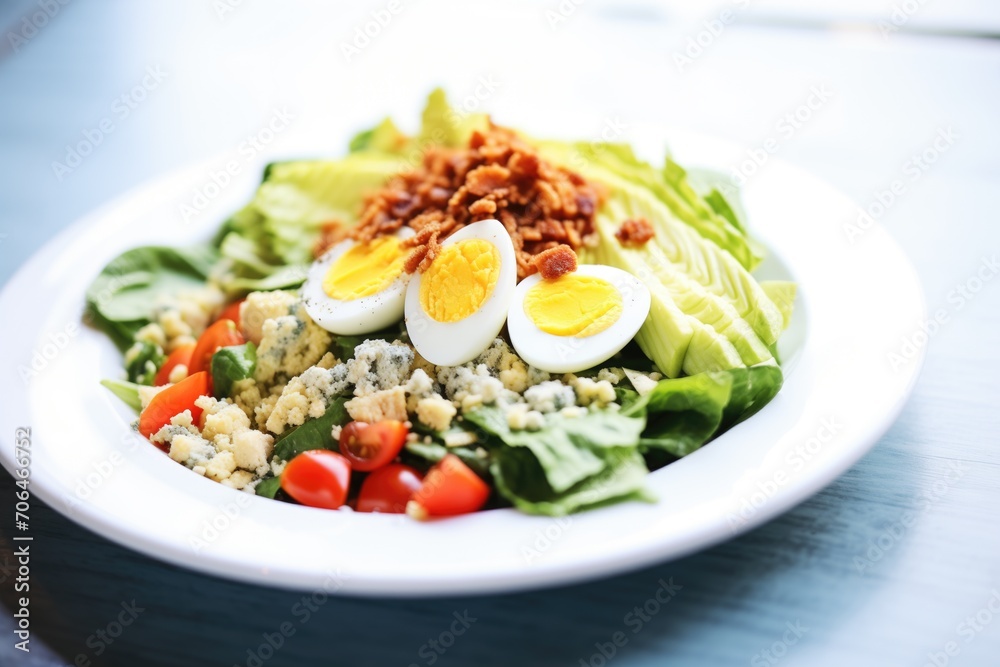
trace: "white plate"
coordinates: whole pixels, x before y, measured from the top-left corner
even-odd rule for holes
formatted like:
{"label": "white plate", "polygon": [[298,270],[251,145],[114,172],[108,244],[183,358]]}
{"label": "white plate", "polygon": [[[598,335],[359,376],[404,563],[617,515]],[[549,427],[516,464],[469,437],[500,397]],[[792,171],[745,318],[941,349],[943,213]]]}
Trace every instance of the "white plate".
{"label": "white plate", "polygon": [[[3,466],[13,470],[15,427],[32,428],[31,488],[35,495],[73,520],[130,548],[186,567],[259,584],[304,589],[322,588],[364,595],[427,595],[503,591],[553,585],[616,573],[694,552],[768,520],[820,490],[855,463],[893,423],[914,381],[923,355],[918,351],[901,365],[889,359],[924,319],[924,304],[917,277],[901,250],[881,229],[871,228],[851,245],[842,226],[857,217],[857,206],[816,179],[773,158],[746,186],[744,197],[754,231],[773,251],[761,273],[770,277],[790,276],[801,286],[793,324],[782,340],[787,382],[779,396],[760,413],[692,455],[650,475],[648,485],[661,498],[657,504],[627,503],[560,519],[524,516],[510,509],[423,524],[398,517],[323,511],[249,496],[204,479],[172,461],[129,431],[130,412],[97,382],[120,373],[121,357],[104,335],[81,326],[74,335],[59,335],[80,320],[86,285],[111,257],[132,246],[151,243],[176,244],[205,238],[254,191],[256,175],[246,171],[227,188],[212,189],[206,165],[186,169],[139,188],[71,226],[24,265],[0,295],[2,334],[0,425]],[[733,165],[742,152],[721,142],[677,133],[670,144],[684,164]],[[207,208],[186,224],[178,204],[191,201],[196,189],[209,196]],[[18,370],[31,366],[33,355],[41,369],[26,381]],[[642,146],[659,147],[663,136],[652,134]]]}

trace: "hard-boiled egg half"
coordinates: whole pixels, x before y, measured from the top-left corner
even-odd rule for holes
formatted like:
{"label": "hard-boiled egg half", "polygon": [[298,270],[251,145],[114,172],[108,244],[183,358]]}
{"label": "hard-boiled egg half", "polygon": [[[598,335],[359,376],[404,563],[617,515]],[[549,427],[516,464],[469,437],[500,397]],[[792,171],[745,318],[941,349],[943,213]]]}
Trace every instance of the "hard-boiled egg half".
{"label": "hard-boiled egg half", "polygon": [[402,241],[415,234],[411,228],[403,227],[393,235],[380,237],[369,242],[361,243],[349,239],[338,243],[313,263],[302,289],[303,300],[307,313],[318,325],[335,334],[350,335],[375,332],[399,321],[403,317],[404,299],[409,276],[403,270],[408,251],[401,246]]}
{"label": "hard-boiled egg half", "polygon": [[469,225],[448,237],[430,265],[424,272],[413,274],[406,291],[405,308],[406,327],[411,342],[423,358],[436,365],[449,366],[459,365],[470,361],[487,348],[503,328],[516,282],[516,259],[510,235],[498,220],[484,220]]}
{"label": "hard-boiled egg half", "polygon": [[508,318],[508,329],[513,346],[522,359],[539,369],[553,373],[574,372],[590,368],[610,358],[632,340],[644,322],[650,310],[650,293],[642,281],[622,270],[604,265],[580,265],[576,271],[548,280],[537,274],[527,277],[516,287]]}

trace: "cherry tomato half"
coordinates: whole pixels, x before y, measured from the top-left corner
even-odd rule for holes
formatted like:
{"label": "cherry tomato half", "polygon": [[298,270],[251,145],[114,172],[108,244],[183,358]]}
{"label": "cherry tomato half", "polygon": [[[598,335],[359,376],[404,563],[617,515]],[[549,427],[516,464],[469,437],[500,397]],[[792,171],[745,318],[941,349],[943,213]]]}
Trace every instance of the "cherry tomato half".
{"label": "cherry tomato half", "polygon": [[351,469],[348,460],[338,453],[328,450],[309,450],[298,455],[288,463],[281,476],[280,484],[282,489],[298,502],[306,506],[329,509],[337,509],[343,505],[347,497],[350,484]]}
{"label": "cherry tomato half", "polygon": [[228,319],[233,321],[239,330],[240,326],[240,308],[245,299],[241,299],[229,304],[223,309],[217,319],[217,320]]}
{"label": "cherry tomato half", "polygon": [[350,462],[353,469],[364,472],[372,471],[393,461],[404,446],[409,429],[406,423],[394,420],[388,420],[371,424],[355,421],[343,427],[340,437],[340,451]]}
{"label": "cherry tomato half", "polygon": [[175,348],[167,357],[164,363],[156,374],[154,382],[155,386],[161,386],[169,383],[169,378],[171,373],[175,367],[182,364],[187,366],[190,374],[190,364],[192,355],[196,345],[190,344]]}
{"label": "cherry tomato half", "polygon": [[221,347],[240,345],[246,341],[237,328],[235,322],[229,319],[220,319],[205,330],[192,353],[189,368],[189,373],[194,373],[210,370],[212,356]]}
{"label": "cherry tomato half", "polygon": [[364,479],[357,502],[357,512],[404,513],[407,505],[413,494],[421,487],[422,477],[416,469],[402,464],[391,463],[372,472]]}
{"label": "cherry tomato half", "polygon": [[194,405],[195,401],[201,396],[210,394],[208,386],[208,373],[200,372],[191,375],[176,384],[170,386],[156,394],[140,415],[139,430],[142,435],[149,438],[165,425],[169,423],[172,417],[186,410],[191,410],[193,422],[198,425],[202,410]]}
{"label": "cherry tomato half", "polygon": [[414,495],[407,512],[417,517],[430,516],[451,516],[475,512],[483,507],[490,495],[490,487],[454,454],[448,454],[442,460],[429,470],[420,489]]}

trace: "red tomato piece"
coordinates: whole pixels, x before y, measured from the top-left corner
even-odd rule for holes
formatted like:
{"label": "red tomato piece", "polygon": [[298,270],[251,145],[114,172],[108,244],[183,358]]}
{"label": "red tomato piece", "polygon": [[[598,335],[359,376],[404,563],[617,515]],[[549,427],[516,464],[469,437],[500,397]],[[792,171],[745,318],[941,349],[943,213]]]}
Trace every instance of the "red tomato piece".
{"label": "red tomato piece", "polygon": [[280,484],[282,489],[298,502],[306,506],[329,509],[336,509],[344,505],[349,491],[351,472],[350,464],[341,454],[328,450],[309,450],[298,455],[288,463],[281,476]]}
{"label": "red tomato piece", "polygon": [[237,328],[235,322],[229,319],[220,319],[205,330],[192,353],[189,368],[189,373],[194,373],[210,370],[212,356],[221,347],[240,345],[246,341]]}
{"label": "red tomato piece", "polygon": [[404,513],[407,504],[417,490],[421,487],[422,477],[417,470],[407,465],[392,463],[371,472],[362,483],[356,509],[360,512]]}
{"label": "red tomato piece", "polygon": [[421,487],[414,495],[407,513],[418,518],[441,516],[452,516],[474,512],[482,508],[490,497],[490,487],[454,454],[449,454],[428,471]]}
{"label": "red tomato piece", "polygon": [[240,308],[245,299],[241,299],[229,304],[223,309],[217,319],[217,320],[228,319],[233,321],[239,330],[241,324],[240,319]]}
{"label": "red tomato piece", "polygon": [[353,469],[364,472],[372,471],[388,464],[398,456],[406,441],[409,429],[406,423],[394,420],[388,420],[371,424],[356,421],[348,423],[341,431],[340,440],[340,451],[350,462]]}
{"label": "red tomato piece", "polygon": [[198,424],[203,410],[195,406],[195,401],[201,396],[210,394],[208,384],[208,373],[200,372],[191,375],[176,384],[170,386],[156,394],[140,415],[139,430],[142,435],[149,438],[165,425],[169,423],[172,417],[186,410],[191,410],[193,423]]}
{"label": "red tomato piece", "polygon": [[190,364],[192,355],[196,345],[194,344],[189,344],[177,348],[168,355],[164,363],[156,374],[154,382],[155,386],[161,386],[169,383],[169,378],[171,373],[175,367],[182,364],[187,366],[190,374]]}

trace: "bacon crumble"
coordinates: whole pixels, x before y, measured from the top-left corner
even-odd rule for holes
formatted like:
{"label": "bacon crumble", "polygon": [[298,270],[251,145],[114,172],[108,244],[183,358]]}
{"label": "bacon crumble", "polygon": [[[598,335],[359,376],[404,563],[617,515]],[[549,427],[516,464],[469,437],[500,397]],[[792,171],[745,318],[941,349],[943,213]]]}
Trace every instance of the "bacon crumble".
{"label": "bacon crumble", "polygon": [[654,237],[654,229],[646,218],[626,219],[615,233],[616,238],[624,245],[628,246],[641,247]]}
{"label": "bacon crumble", "polygon": [[350,233],[353,238],[362,242],[393,233],[403,226],[412,227],[417,234],[403,242],[403,246],[411,249],[405,263],[405,271],[424,271],[437,255],[445,238],[468,224],[490,218],[499,219],[510,235],[514,246],[519,280],[538,271],[534,259],[543,252],[564,244],[572,251],[597,242],[593,218],[603,199],[603,191],[571,171],[548,163],[511,130],[491,124],[485,132],[473,132],[467,148],[428,147],[421,166],[396,176],[382,189],[367,198],[358,225]]}
{"label": "bacon crumble", "polygon": [[544,280],[554,280],[577,269],[577,255],[570,246],[562,244],[543,251],[534,258],[533,264]]}

